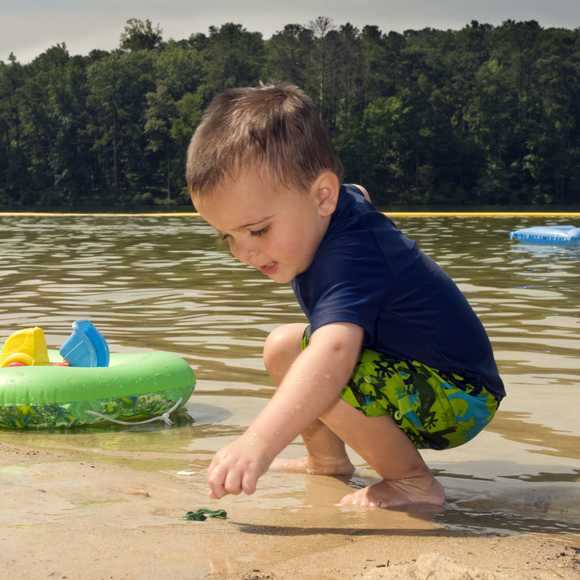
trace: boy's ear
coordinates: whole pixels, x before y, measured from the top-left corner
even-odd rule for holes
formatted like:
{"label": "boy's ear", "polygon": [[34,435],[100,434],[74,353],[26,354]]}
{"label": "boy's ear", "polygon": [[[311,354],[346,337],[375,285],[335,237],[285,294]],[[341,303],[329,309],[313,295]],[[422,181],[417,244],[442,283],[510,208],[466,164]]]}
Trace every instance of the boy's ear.
{"label": "boy's ear", "polygon": [[323,217],[328,217],[335,211],[338,201],[340,186],[339,178],[332,171],[323,171],[317,178],[312,185],[311,191],[318,207],[319,215]]}

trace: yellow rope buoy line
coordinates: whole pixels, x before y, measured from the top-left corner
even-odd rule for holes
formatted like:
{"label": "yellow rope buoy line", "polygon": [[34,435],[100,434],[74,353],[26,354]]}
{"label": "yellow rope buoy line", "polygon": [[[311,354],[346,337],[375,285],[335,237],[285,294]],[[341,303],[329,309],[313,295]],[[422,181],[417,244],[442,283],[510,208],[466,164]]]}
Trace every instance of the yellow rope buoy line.
{"label": "yellow rope buoy line", "polygon": [[[396,218],[405,218],[409,217],[418,218],[440,217],[459,218],[512,218],[516,217],[529,218],[580,218],[580,211],[544,211],[540,212],[528,211],[460,211],[456,212],[438,211],[390,211],[383,214]],[[0,217],[39,217],[43,218],[58,217],[174,217],[199,217],[199,213],[193,212],[147,212],[131,213],[123,212],[119,213],[99,212],[90,213],[74,212],[0,212]]]}
{"label": "yellow rope buoy line", "polygon": [[395,211],[391,212],[383,212],[390,217],[442,217],[465,218],[503,218],[526,217],[539,218],[580,217],[580,211],[555,211],[551,212],[513,211],[498,212],[488,211],[476,211],[472,212],[466,211],[454,212],[432,211],[402,212]]}
{"label": "yellow rope buoy line", "polygon": [[113,218],[120,217],[199,217],[199,213],[191,212],[121,212],[117,213],[113,212],[26,212],[0,212],[0,217],[109,217]]}

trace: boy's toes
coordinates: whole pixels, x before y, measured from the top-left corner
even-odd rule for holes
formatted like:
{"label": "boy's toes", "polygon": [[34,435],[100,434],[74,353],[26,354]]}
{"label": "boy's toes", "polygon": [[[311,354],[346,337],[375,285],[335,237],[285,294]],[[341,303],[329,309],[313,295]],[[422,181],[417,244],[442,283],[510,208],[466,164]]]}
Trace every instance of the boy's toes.
{"label": "boy's toes", "polygon": [[414,504],[426,504],[438,506],[442,506],[446,500],[441,484],[432,478],[425,485],[419,484],[416,479],[389,481],[382,481],[347,495],[336,505],[343,506],[351,506],[367,508],[373,507],[384,508],[391,508]]}
{"label": "boy's toes", "polygon": [[347,506],[362,507],[387,507],[382,505],[374,499],[370,497],[368,491],[370,488],[368,487],[349,494],[343,497],[337,505],[343,507]]}

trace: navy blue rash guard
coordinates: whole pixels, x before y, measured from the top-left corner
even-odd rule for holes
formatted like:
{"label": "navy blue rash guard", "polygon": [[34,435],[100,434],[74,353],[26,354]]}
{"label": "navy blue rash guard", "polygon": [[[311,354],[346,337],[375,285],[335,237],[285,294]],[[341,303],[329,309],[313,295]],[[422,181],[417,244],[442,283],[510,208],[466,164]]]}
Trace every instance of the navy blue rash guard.
{"label": "navy blue rash guard", "polygon": [[391,221],[366,200],[358,188],[351,185],[342,185],[339,200],[326,233],[308,269],[293,280],[292,286],[299,303],[311,325],[312,332],[326,324],[344,322],[355,324],[364,329],[363,347],[404,359],[414,359],[440,370],[459,374],[478,386],[484,386],[499,399],[506,395],[486,331],[464,296],[448,275],[431,259],[420,251],[415,242],[405,237]]}

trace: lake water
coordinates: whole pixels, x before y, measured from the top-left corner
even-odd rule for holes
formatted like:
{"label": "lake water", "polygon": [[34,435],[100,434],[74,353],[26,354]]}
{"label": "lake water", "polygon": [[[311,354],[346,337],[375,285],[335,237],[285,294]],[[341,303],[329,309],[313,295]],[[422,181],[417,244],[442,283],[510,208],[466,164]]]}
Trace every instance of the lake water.
{"label": "lake water", "polygon": [[[276,285],[237,262],[217,246],[213,231],[197,217],[108,216],[104,217],[60,216],[56,217],[0,217],[0,340],[22,326],[42,326],[50,346],[57,347],[65,340],[75,319],[91,319],[107,338],[112,351],[168,350],[180,354],[195,368],[199,383],[186,409],[194,421],[169,428],[156,425],[102,431],[0,433],[0,441],[58,450],[77,450],[142,470],[164,471],[178,477],[190,477],[193,488],[204,489],[204,471],[213,453],[243,431],[272,395],[273,387],[261,364],[261,347],[268,333],[279,324],[304,320],[288,287]],[[486,432],[464,447],[444,452],[425,452],[426,459],[448,489],[449,505],[437,518],[446,525],[479,529],[529,530],[551,532],[580,530],[580,248],[525,246],[509,241],[508,232],[521,227],[565,223],[564,219],[431,217],[396,219],[398,226],[421,245],[459,284],[488,329],[509,395]],[[255,496],[234,500],[262,508],[298,509],[307,504],[317,506],[317,478],[267,474]],[[350,482],[351,486],[366,484],[373,475],[355,455],[361,473]],[[285,451],[286,456],[300,456],[304,450],[298,440]]]}

